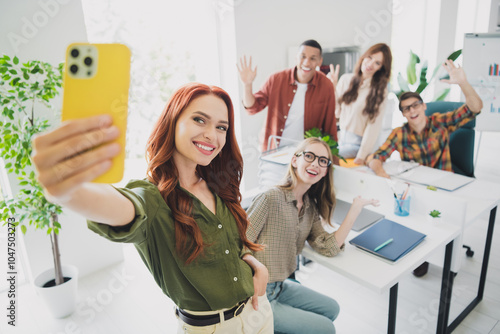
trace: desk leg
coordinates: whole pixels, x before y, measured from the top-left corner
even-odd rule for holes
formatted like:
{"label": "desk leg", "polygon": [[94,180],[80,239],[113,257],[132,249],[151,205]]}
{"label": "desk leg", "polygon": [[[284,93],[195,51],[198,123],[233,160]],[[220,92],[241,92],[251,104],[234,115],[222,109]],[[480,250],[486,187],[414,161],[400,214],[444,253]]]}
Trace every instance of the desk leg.
{"label": "desk leg", "polygon": [[492,241],[494,226],[496,215],[497,207],[491,210],[490,215],[487,236],[486,240],[481,273],[479,286],[478,293],[478,297],[481,301],[483,297],[485,284],[488,265]]}
{"label": "desk leg", "polygon": [[453,275],[450,269],[451,267],[451,261],[453,249],[453,240],[447,244],[446,249],[444,263],[443,267],[442,280],[440,300],[439,306],[438,321],[436,333],[441,334],[446,334],[448,322],[450,306],[452,292],[453,282]]}
{"label": "desk leg", "polygon": [[398,283],[395,284],[395,285],[391,287],[390,291],[389,306],[388,327],[388,334],[394,334],[396,333],[395,329],[396,325],[396,313],[397,307],[398,287]]}
{"label": "desk leg", "polygon": [[485,284],[488,265],[491,247],[493,234],[494,226],[496,216],[497,206],[490,211],[489,222],[482,265],[480,279],[479,284],[478,293],[476,297],[460,314],[448,327],[448,333],[454,332],[453,331],[477,305],[481,301],[483,297]]}

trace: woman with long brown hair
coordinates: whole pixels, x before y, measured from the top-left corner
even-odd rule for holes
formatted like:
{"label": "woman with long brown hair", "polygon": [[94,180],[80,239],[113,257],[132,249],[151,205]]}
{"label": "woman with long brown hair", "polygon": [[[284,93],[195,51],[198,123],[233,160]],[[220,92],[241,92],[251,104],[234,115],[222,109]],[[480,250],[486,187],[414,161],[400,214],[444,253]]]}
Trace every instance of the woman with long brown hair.
{"label": "woman with long brown hair", "polygon": [[343,74],[337,84],[338,72],[338,65],[335,70],[333,65],[329,65],[331,70],[328,76],[334,84],[337,104],[336,111],[336,116],[339,121],[340,132],[338,136],[339,140],[339,155],[345,158],[355,158],[354,163],[363,164],[367,156],[373,152],[376,141],[380,133],[388,94],[387,88],[391,74],[392,54],[389,46],[383,43],[372,45],[359,59],[353,73]]}
{"label": "woman with long brown hair", "polygon": [[[120,146],[108,143],[119,134],[108,115],[66,122],[57,129],[36,138],[33,143],[35,153],[33,157],[39,180],[52,200],[87,217],[90,229],[111,241],[134,243],[144,262],[162,290],[177,305],[176,314],[179,320],[178,333],[273,333],[272,313],[265,292],[268,276],[268,270],[249,253],[263,248],[248,240],[246,234],[248,223],[245,211],[241,207],[239,186],[242,175],[242,157],[235,138],[233,106],[227,93],[218,87],[192,83],[182,87],[173,94],[153,129],[147,145],[147,179],[130,181],[124,188],[115,188],[109,185],[89,182],[110,168],[110,159],[119,152]],[[80,149],[76,153],[69,146]]]}
{"label": "woman with long brown hair", "polygon": [[336,200],[334,191],[333,180],[332,154],[328,144],[319,138],[308,138],[301,143],[293,156],[283,183],[257,196],[247,211],[251,224],[247,232],[248,240],[266,245],[266,250],[256,253],[256,258],[269,269],[269,283],[267,287],[267,295],[273,309],[275,333],[299,334],[306,333],[335,333],[334,321],[339,311],[338,303],[330,298],[287,279],[296,270],[296,256],[301,253],[306,240],[313,249],[324,256],[334,256],[344,249],[344,243],[353,224],[363,207],[370,204],[378,206],[378,201],[356,197],[339,229],[333,233],[328,233],[323,227],[323,223],[330,224]]}

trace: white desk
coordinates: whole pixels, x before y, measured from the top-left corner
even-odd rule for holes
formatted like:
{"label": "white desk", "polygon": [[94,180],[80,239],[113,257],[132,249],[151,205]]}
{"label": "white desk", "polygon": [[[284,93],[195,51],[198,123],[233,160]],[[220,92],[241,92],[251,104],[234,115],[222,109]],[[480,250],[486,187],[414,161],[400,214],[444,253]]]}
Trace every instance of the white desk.
{"label": "white desk", "polygon": [[451,224],[443,223],[435,224],[430,222],[422,215],[411,214],[409,217],[387,217],[390,219],[419,232],[426,234],[424,241],[398,261],[393,263],[371,254],[352,245],[348,241],[360,234],[351,230],[345,245],[345,251],[334,257],[326,257],[317,253],[307,245],[302,252],[304,256],[321,264],[368,288],[380,293],[386,292],[400,280],[400,278],[417,267],[427,259],[436,249],[443,248],[451,241],[460,234],[460,228]]}
{"label": "white desk", "polygon": [[[448,320],[454,275],[451,275],[446,283],[449,293],[446,297],[446,301],[442,323],[438,322],[438,328],[442,328],[443,333],[452,332],[479,303],[483,297],[493,234],[497,208],[500,203],[500,184],[476,180],[452,192],[441,190],[436,190],[440,193],[447,194],[466,201],[466,211],[465,222],[466,226],[470,225],[475,222],[482,215],[489,212],[489,218],[488,229],[485,240],[485,247],[480,275],[477,295],[449,325]],[[424,187],[420,185],[415,185],[418,187]]]}
{"label": "white desk", "polygon": [[[450,224],[443,223],[438,226],[429,222],[422,223],[423,216],[403,219],[396,219],[397,222],[428,235],[423,242],[396,263],[389,263],[346,242],[345,252],[331,258],[320,255],[307,246],[303,250],[302,255],[336,272],[341,274],[362,285],[380,293],[390,291],[389,303],[388,334],[396,333],[396,319],[398,284],[402,277],[426,260],[435,250],[446,246],[446,254],[443,269],[440,310],[446,309],[446,296],[451,296],[451,291],[446,290],[446,285],[452,275],[450,268],[453,245],[453,239],[460,234],[460,228]],[[441,315],[446,313],[440,311],[438,322]],[[355,234],[349,235],[349,241]],[[437,333],[446,333],[441,331]]]}
{"label": "white desk", "polygon": [[[453,240],[459,236],[462,227],[444,222],[438,224],[430,222],[426,217],[424,212],[418,213],[412,211],[409,217],[398,217],[393,214],[393,197],[390,190],[384,180],[375,176],[368,176],[357,179],[358,173],[336,167],[335,173],[336,194],[337,198],[351,202],[354,196],[361,195],[365,197],[377,197],[382,204],[376,210],[382,212],[388,218],[427,235],[424,241],[401,259],[395,263],[391,263],[357,248],[347,242],[359,233],[351,231],[346,242],[345,251],[332,258],[325,257],[317,253],[307,246],[303,250],[302,255],[352,280],[379,293],[390,291],[389,308],[388,333],[395,333],[398,283],[401,278],[418,266],[439,249],[446,248],[446,253],[442,281],[440,310],[446,310],[446,296],[452,296],[447,289],[445,282],[449,282],[451,274],[450,266],[453,247]],[[446,312],[440,312],[439,316],[445,316]],[[371,196],[376,193],[380,196]]]}
{"label": "white desk", "polygon": [[[441,302],[444,302],[443,315],[440,310],[438,325],[438,331],[443,333],[452,332],[478,304],[483,298],[493,233],[497,208],[500,203],[500,185],[475,179],[476,180],[452,192],[437,189],[436,193],[465,202],[465,216],[464,227],[475,223],[480,216],[489,212],[489,217],[488,230],[485,239],[485,249],[482,263],[477,295],[474,299],[460,314],[452,323],[448,325],[448,320],[454,275],[450,275],[447,281],[442,283],[446,288],[446,293],[442,297]],[[374,176],[372,171],[364,167],[351,169],[347,172],[345,168],[336,167],[341,174],[348,174],[355,172],[365,175],[368,180]],[[461,247],[462,243],[455,242],[455,259],[461,259],[457,250]],[[419,189],[425,189],[425,185],[413,184],[413,187]],[[345,180],[340,180],[343,184],[343,188],[349,188]],[[464,209],[461,204],[456,204],[456,210]],[[384,208],[384,213],[390,208]],[[371,189],[367,186],[367,190],[374,191]],[[461,241],[460,238],[456,241]],[[457,262],[454,267],[457,267]]]}

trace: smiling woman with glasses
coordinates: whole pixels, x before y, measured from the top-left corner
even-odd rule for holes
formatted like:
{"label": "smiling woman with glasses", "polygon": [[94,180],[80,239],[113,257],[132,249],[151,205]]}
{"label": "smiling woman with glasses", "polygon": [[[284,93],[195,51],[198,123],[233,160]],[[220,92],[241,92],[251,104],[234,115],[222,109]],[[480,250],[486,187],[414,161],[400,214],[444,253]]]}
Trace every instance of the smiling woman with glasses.
{"label": "smiling woman with glasses", "polygon": [[318,163],[320,167],[328,167],[331,165],[332,161],[326,157],[322,156],[316,156],[313,152],[303,151],[304,152],[297,153],[296,156],[298,157],[302,155],[307,162],[314,162],[314,160],[318,159]]}
{"label": "smiling woman with glasses", "polygon": [[327,143],[318,138],[308,138],[301,143],[292,157],[285,178],[281,184],[257,196],[247,212],[251,224],[247,232],[248,240],[266,245],[265,251],[254,256],[269,269],[269,283],[267,287],[267,295],[273,309],[275,333],[336,333],[333,323],[339,312],[339,304],[330,298],[287,279],[296,270],[296,256],[302,252],[306,239],[314,250],[325,256],[334,256],[344,249],[344,242],[355,220],[364,206],[370,204],[377,205],[378,201],[355,198],[346,218],[338,230],[333,233],[326,232],[323,227],[323,222],[330,224],[335,203],[333,180],[332,153]]}

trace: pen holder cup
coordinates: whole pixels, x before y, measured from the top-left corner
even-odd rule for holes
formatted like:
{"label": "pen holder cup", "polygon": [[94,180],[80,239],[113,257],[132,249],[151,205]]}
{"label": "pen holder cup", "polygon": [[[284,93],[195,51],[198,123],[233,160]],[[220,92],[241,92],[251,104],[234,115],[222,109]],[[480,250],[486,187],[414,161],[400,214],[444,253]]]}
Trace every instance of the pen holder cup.
{"label": "pen holder cup", "polygon": [[410,204],[411,196],[406,197],[408,198],[402,199],[395,199],[394,204],[394,214],[400,216],[408,216],[410,212]]}

